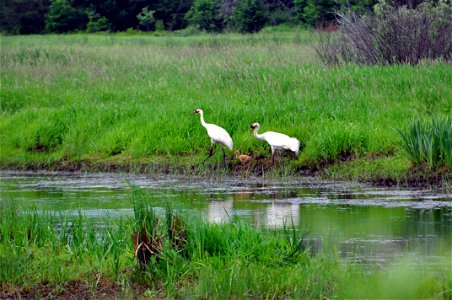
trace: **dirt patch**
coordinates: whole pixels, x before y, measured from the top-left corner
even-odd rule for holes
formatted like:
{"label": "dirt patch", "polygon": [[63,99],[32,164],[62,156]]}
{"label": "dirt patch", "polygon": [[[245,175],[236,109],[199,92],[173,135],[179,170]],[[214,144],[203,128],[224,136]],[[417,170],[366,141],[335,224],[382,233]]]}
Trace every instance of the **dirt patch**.
{"label": "dirt patch", "polygon": [[384,158],[392,156],[396,153],[396,149],[394,148],[392,148],[387,151],[383,152],[374,152],[367,155],[367,158],[371,160],[374,160],[380,158]]}
{"label": "dirt patch", "polygon": [[0,298],[3,299],[116,299],[120,294],[120,290],[116,283],[113,281],[101,278],[95,287],[90,287],[84,280],[72,280],[61,285],[57,285],[48,281],[41,282],[31,287],[22,287],[0,286]]}
{"label": "dirt patch", "polygon": [[[342,153],[335,159],[327,159],[308,164],[291,165],[287,162],[289,158],[278,156],[272,165],[271,157],[259,156],[254,156],[246,165],[242,165],[239,160],[232,157],[227,160],[226,165],[222,161],[183,165],[178,163],[164,162],[140,161],[126,160],[118,162],[109,160],[101,161],[82,160],[72,161],[67,158],[48,163],[36,162],[21,164],[0,164],[0,169],[7,170],[36,171],[44,170],[51,171],[82,172],[125,172],[147,174],[163,174],[207,176],[211,177],[213,172],[224,171],[233,176],[267,176],[290,165],[285,174],[295,176],[316,176],[325,179],[331,178],[323,172],[330,166],[336,163],[354,161],[358,156],[353,152],[347,151]],[[452,181],[452,171],[450,167],[446,167],[436,170],[431,170],[427,165],[418,165],[405,174],[401,174],[400,178],[394,178],[373,176],[363,181],[378,186],[393,186],[426,187],[432,186],[441,187]],[[392,156],[394,152],[390,151],[386,153],[377,153],[370,155],[365,159],[373,160],[379,158]]]}
{"label": "dirt patch", "polygon": [[448,167],[443,167],[439,169],[432,169],[426,164],[420,164],[412,167],[403,178],[396,179],[394,178],[380,178],[376,177],[370,180],[370,184],[371,183],[376,186],[382,186],[386,187],[397,186],[404,186],[420,188],[431,187],[445,187],[452,182],[452,168]]}

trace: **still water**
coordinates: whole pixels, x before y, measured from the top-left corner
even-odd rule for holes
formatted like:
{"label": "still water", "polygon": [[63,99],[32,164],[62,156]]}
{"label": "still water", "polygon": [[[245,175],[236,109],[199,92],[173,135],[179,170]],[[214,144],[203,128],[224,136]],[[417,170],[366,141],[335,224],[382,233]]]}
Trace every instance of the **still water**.
{"label": "still water", "polygon": [[138,186],[146,191],[148,201],[159,210],[165,208],[168,202],[184,214],[196,214],[210,222],[228,222],[233,215],[246,219],[256,226],[276,228],[292,223],[305,231],[307,241],[316,249],[334,247],[344,259],[358,262],[373,263],[385,263],[403,255],[411,254],[429,265],[444,263],[444,258],[449,257],[452,250],[452,194],[428,190],[410,189],[378,188],[361,184],[321,181],[311,178],[282,179],[278,180],[225,178],[214,180],[172,176],[166,177],[123,174],[86,173],[46,173],[0,171],[0,201],[10,201],[25,209],[33,206],[42,209],[77,214],[80,209],[86,217],[97,218],[107,217],[115,218],[132,216],[131,186]]}

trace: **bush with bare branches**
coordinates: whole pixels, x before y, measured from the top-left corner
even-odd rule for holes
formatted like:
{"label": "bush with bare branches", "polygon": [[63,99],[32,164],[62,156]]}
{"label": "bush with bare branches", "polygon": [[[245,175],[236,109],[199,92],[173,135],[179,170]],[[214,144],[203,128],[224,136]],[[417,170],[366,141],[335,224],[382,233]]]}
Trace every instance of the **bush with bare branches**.
{"label": "bush with bare branches", "polygon": [[338,64],[342,62],[351,62],[361,64],[409,64],[414,65],[425,59],[435,60],[440,59],[447,61],[451,61],[452,41],[452,6],[443,2],[434,6],[429,3],[424,3],[412,9],[405,6],[391,9],[387,8],[382,9],[371,16],[361,17],[354,14],[337,14],[340,27],[339,33],[334,36],[323,34],[315,49],[325,64]]}

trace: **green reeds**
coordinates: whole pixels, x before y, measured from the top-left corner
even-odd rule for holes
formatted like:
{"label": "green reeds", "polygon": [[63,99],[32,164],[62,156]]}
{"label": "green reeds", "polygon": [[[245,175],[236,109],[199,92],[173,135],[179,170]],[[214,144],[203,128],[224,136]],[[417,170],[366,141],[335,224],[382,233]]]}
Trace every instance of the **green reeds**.
{"label": "green reeds", "polygon": [[432,168],[439,168],[444,166],[448,167],[452,167],[452,117],[448,116],[444,117],[433,117],[430,123],[422,120],[414,120],[407,131],[399,131],[402,141],[402,146],[412,162],[417,164],[426,163]]}

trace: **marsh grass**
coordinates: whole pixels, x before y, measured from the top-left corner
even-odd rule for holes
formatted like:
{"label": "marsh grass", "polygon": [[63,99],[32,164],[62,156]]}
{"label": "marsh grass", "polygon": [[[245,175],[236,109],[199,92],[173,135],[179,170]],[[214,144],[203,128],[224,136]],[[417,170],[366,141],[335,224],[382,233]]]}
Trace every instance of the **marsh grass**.
{"label": "marsh grass", "polygon": [[[260,122],[263,131],[279,131],[298,138],[303,146],[297,161],[285,160],[286,170],[295,170],[304,165],[319,165],[322,161],[335,162],[352,153],[356,157],[374,153],[396,153],[402,149],[396,128],[405,128],[413,118],[420,115],[445,116],[450,110],[450,68],[444,64],[413,67],[404,65],[375,67],[349,65],[327,68],[321,65],[312,48],[314,35],[306,30],[279,34],[263,33],[252,35],[205,35],[186,37],[173,36],[69,35],[54,36],[2,37],[1,107],[0,130],[1,164],[18,166],[33,163],[67,161],[122,162],[130,165],[147,159],[150,163],[164,159],[192,171],[190,166],[199,165],[207,155],[210,141],[198,118],[189,114],[196,107],[204,108],[206,122],[222,125],[231,135],[236,149],[256,157],[270,157],[268,144],[247,135],[250,122]],[[207,172],[221,160],[221,151],[217,150],[214,157],[196,172]],[[233,161],[233,154],[227,153]]]}
{"label": "marsh grass", "polygon": [[417,164],[426,163],[432,168],[447,167],[452,167],[452,117],[448,116],[449,117],[438,117],[432,118],[431,122],[427,122],[420,120],[414,120],[407,131],[399,131],[402,138],[402,146],[405,151],[413,162]]}

